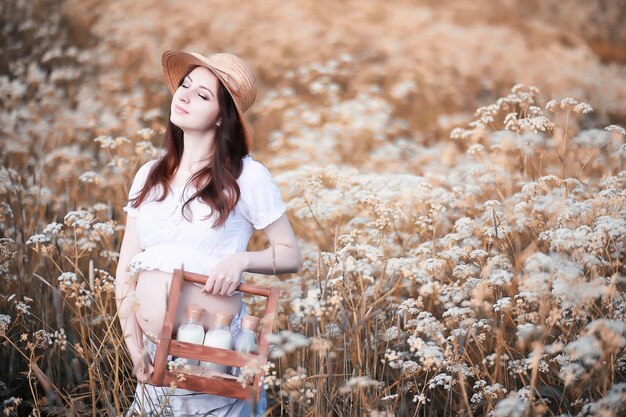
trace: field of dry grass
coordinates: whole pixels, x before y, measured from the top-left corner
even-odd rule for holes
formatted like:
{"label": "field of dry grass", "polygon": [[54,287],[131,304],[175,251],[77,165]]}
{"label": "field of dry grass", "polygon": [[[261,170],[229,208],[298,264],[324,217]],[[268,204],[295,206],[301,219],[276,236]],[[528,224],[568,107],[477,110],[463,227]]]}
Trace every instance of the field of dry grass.
{"label": "field of dry grass", "polygon": [[[158,155],[170,97],[161,77],[159,58],[164,49],[235,52],[251,63],[257,77],[260,93],[249,114],[255,133],[254,156],[268,167],[278,183],[306,262],[301,273],[274,277],[245,273],[244,281],[281,287],[283,293],[267,376],[268,416],[626,416],[626,169],[626,35],[623,2],[580,1],[568,8],[555,0],[539,2],[366,1],[93,1],[12,0],[1,4],[0,125],[0,399],[5,416],[82,415],[117,416],[129,407],[136,384],[118,327],[113,281],[125,216],[122,210],[133,175],[142,163]],[[264,237],[256,234],[248,249],[264,248]]]}

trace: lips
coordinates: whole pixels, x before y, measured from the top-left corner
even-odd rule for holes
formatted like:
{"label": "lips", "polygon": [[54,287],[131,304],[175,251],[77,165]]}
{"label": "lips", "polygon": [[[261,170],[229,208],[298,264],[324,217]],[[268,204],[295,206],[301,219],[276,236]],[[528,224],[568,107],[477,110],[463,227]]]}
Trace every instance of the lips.
{"label": "lips", "polygon": [[188,114],[188,112],[183,108],[178,105],[175,105],[175,111],[176,109],[177,113],[181,113]]}

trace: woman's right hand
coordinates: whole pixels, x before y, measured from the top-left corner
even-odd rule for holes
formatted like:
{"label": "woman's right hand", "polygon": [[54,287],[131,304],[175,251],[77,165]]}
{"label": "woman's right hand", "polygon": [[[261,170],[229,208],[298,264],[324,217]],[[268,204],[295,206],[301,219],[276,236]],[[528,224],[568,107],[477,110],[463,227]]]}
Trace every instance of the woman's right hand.
{"label": "woman's right hand", "polygon": [[135,364],[134,369],[135,374],[137,378],[138,382],[145,383],[151,383],[151,376],[154,371],[154,367],[151,361],[150,356],[146,353],[140,359],[139,363]]}

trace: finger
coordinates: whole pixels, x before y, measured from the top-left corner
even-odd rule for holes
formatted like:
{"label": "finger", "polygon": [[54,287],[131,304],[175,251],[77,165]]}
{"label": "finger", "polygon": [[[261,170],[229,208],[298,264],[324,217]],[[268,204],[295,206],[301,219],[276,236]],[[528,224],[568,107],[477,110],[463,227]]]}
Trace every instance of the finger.
{"label": "finger", "polygon": [[230,296],[235,291],[237,287],[237,283],[235,281],[233,284],[232,282],[228,289],[228,291],[226,295]]}
{"label": "finger", "polygon": [[222,276],[218,276],[216,279],[215,286],[214,284],[213,290],[213,294],[220,294],[221,291],[224,284],[224,277]]}
{"label": "finger", "polygon": [[144,372],[142,371],[144,370],[140,370],[136,375],[138,381],[142,382],[146,382],[146,377]]}
{"label": "finger", "polygon": [[215,284],[215,280],[211,277],[209,277],[206,282],[205,286],[203,287],[203,291],[209,293],[213,292],[213,289]]}
{"label": "finger", "polygon": [[221,292],[220,290],[220,295],[225,295],[229,294],[231,288],[233,283],[225,282],[222,287]]}
{"label": "finger", "polygon": [[213,288],[213,280],[211,277],[211,275],[208,275],[206,281],[204,284],[204,287],[202,287],[202,291],[206,292],[210,292]]}

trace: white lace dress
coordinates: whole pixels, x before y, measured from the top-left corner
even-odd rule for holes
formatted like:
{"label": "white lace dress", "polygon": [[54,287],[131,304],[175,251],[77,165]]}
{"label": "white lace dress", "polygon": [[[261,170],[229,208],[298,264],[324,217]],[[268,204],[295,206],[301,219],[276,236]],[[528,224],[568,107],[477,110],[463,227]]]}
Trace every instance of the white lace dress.
{"label": "white lace dress", "polygon": [[[151,196],[137,208],[130,207],[130,202],[123,208],[129,216],[136,217],[138,238],[143,251],[134,256],[131,262],[131,269],[136,271],[147,270],[159,270],[170,273],[182,265],[186,271],[207,274],[218,261],[234,253],[245,251],[254,229],[260,230],[279,218],[286,210],[278,187],[266,167],[248,155],[243,158],[243,170],[237,181],[241,194],[235,209],[231,212],[224,226],[216,229],[211,226],[215,218],[209,206],[197,199],[189,203],[193,217],[189,221],[182,216],[181,209],[184,202],[193,194],[192,190],[171,188],[165,200],[161,202],[153,201],[160,193],[160,186],[152,190]],[[245,401],[180,389],[173,389],[138,384],[134,401],[129,413],[138,412],[146,415],[201,416],[250,416],[250,405]],[[129,194],[129,199],[137,195],[143,186],[151,168],[158,160],[152,160],[141,166],[135,176]],[[241,317],[248,312],[244,301],[241,310],[230,325],[234,340],[239,334]],[[265,390],[263,389],[256,415],[264,414],[266,406]],[[145,345],[153,357],[156,346],[144,336]],[[202,219],[210,214],[209,219]]]}

